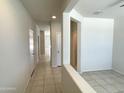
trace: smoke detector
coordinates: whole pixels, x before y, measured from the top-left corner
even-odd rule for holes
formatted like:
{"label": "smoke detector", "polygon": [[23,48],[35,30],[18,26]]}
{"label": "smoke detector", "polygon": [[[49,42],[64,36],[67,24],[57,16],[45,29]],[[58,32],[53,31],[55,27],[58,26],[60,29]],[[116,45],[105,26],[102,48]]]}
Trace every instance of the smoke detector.
{"label": "smoke detector", "polygon": [[98,10],[96,11],[92,14],[97,15],[98,15],[104,12],[102,10]]}
{"label": "smoke detector", "polygon": [[102,12],[117,5],[123,4],[119,7],[124,7],[124,0],[119,0],[115,2],[114,2],[103,8],[94,12],[93,14],[96,15],[100,15],[98,14],[104,13]]}
{"label": "smoke detector", "polygon": [[120,7],[124,7],[124,4],[120,6]]}

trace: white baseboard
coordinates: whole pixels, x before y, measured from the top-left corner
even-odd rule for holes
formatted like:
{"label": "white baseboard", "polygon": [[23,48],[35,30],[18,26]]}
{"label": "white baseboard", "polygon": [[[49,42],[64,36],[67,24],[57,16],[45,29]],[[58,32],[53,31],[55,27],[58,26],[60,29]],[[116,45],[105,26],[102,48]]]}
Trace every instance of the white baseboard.
{"label": "white baseboard", "polygon": [[103,69],[93,69],[83,70],[82,74],[84,72],[88,72],[97,71],[108,70],[112,70],[112,68],[107,68]]}
{"label": "white baseboard", "polygon": [[116,69],[113,69],[114,71],[119,73],[123,75],[124,75],[124,72],[122,72]]}
{"label": "white baseboard", "polygon": [[31,71],[29,77],[28,81],[27,79],[26,87],[24,88],[24,92],[22,93],[25,93],[30,81],[32,77],[31,76],[31,75],[33,72],[35,68],[35,65],[34,67]]}

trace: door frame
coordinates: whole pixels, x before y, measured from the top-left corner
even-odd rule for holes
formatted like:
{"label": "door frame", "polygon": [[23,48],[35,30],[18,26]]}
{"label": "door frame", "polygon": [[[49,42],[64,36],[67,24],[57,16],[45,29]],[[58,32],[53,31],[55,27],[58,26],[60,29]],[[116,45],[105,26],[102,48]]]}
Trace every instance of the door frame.
{"label": "door frame", "polygon": [[[77,23],[77,70],[75,71],[80,72],[81,72],[81,50],[80,52],[81,48],[81,22],[78,20],[72,17],[70,17],[70,25],[72,20],[73,21]],[[71,39],[70,41],[70,54],[71,52]],[[70,55],[70,65],[71,63],[71,53]],[[70,39],[71,37],[71,30],[70,31]],[[71,28],[71,24],[70,27]]]}
{"label": "door frame", "polygon": [[[77,31],[78,29],[77,29],[78,23],[72,20],[70,20],[70,63],[74,69],[77,70],[77,48],[79,48],[77,47],[77,42],[79,41],[77,39],[78,38]],[[75,26],[74,28],[73,26]],[[76,35],[76,37],[74,37]],[[75,41],[74,39],[76,39]],[[74,34],[76,34],[74,35]],[[75,49],[76,48],[76,49]]]}

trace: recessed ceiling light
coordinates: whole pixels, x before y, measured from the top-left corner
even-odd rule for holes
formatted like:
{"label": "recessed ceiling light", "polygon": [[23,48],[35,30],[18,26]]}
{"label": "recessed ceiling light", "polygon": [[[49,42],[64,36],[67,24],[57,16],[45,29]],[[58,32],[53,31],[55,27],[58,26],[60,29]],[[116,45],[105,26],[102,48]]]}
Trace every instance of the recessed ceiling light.
{"label": "recessed ceiling light", "polygon": [[52,16],[52,19],[56,19],[56,16]]}

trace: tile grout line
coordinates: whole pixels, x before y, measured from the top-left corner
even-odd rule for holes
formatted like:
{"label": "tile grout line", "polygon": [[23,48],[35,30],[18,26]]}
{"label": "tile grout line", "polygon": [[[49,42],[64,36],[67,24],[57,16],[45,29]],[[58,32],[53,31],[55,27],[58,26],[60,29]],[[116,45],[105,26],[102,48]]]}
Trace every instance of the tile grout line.
{"label": "tile grout line", "polygon": [[56,84],[55,75],[54,70],[53,73],[54,81],[55,89],[56,93],[57,93],[57,88]]}
{"label": "tile grout line", "polygon": [[43,93],[45,93],[45,79],[46,73],[44,73],[43,85]]}

